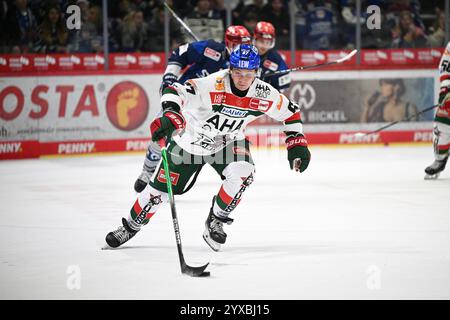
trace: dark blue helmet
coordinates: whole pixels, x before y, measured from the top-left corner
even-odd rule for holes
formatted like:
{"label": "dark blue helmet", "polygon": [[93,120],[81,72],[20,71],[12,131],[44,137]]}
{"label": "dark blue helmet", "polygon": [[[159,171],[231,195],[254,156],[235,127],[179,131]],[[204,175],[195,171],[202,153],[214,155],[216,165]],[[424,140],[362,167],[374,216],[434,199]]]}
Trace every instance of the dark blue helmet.
{"label": "dark blue helmet", "polygon": [[260,57],[257,49],[255,46],[248,44],[241,44],[235,48],[232,52],[230,56],[230,66],[233,68],[245,69],[254,70],[259,68],[260,64]]}

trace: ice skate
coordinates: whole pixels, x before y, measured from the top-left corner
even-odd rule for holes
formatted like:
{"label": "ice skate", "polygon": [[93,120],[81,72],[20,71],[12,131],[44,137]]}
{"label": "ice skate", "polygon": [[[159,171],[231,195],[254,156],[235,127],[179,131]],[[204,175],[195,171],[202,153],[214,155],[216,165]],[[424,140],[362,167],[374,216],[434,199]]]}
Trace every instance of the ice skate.
{"label": "ice skate", "polygon": [[448,157],[443,160],[436,160],[429,166],[425,169],[425,174],[426,172],[425,179],[426,180],[433,180],[438,178],[440,174],[445,168],[448,158]]}
{"label": "ice skate", "polygon": [[215,251],[219,251],[222,243],[223,245],[226,241],[227,234],[223,231],[223,223],[231,224],[233,221],[233,219],[227,218],[218,217],[214,215],[213,210],[214,205],[215,201],[215,197],[214,196],[212,206],[209,213],[208,217],[205,223],[205,230],[203,236],[203,238],[210,247]]}
{"label": "ice skate", "polygon": [[129,227],[128,222],[125,218],[122,218],[122,223],[123,225],[119,227],[114,231],[108,233],[105,240],[106,240],[107,245],[102,249],[107,249],[116,248],[120,246],[135,236],[135,235],[138,231],[133,230]]}

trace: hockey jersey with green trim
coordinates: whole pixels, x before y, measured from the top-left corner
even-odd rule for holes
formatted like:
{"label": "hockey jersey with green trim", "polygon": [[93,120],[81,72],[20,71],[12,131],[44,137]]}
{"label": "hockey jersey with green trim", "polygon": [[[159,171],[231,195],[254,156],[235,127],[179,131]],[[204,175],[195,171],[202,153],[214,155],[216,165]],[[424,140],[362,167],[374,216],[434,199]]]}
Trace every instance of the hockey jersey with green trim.
{"label": "hockey jersey with green trim", "polygon": [[219,71],[203,78],[189,80],[183,84],[175,83],[164,91],[160,102],[169,101],[175,102],[181,107],[181,111],[186,120],[186,128],[172,137],[180,147],[193,154],[200,155],[210,155],[219,151],[232,141],[244,139],[245,128],[248,124],[262,115],[266,115],[284,123],[284,131],[303,133],[302,124],[298,107],[282,94],[268,83],[256,78],[250,87],[245,97],[240,97],[233,94],[231,89],[229,69]]}
{"label": "hockey jersey with green trim", "polygon": [[435,121],[441,122],[450,125],[450,41],[446,47],[443,54],[439,64],[440,80],[440,94],[439,99],[440,105],[436,112]]}

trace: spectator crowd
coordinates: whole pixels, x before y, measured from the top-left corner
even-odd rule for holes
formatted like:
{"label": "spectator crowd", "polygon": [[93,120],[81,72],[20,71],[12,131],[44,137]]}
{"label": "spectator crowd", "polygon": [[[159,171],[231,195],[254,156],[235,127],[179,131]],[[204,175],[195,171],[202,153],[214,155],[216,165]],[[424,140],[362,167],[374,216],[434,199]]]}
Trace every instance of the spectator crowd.
{"label": "spectator crowd", "polygon": [[[168,0],[167,2],[201,40],[212,39],[222,41],[227,20],[227,4],[231,9],[231,23],[235,25],[244,25],[251,33],[258,21],[267,21],[272,23],[276,30],[276,48],[282,50],[290,50],[291,40],[291,19],[294,18],[296,49],[313,50],[342,49],[353,49],[356,44],[356,24],[361,23],[361,48],[410,48],[445,47],[445,25],[444,0],[361,0],[361,19],[357,19],[356,0],[202,0]],[[61,53],[78,52],[82,53],[103,52],[104,42],[102,0],[0,0],[0,53]],[[164,52],[164,35],[165,15],[162,1],[154,0],[108,0],[107,24],[109,52]],[[175,19],[169,18],[170,42],[171,50],[181,44],[192,40],[186,32]],[[372,16],[365,9],[372,5],[379,6],[380,12],[380,29],[370,29],[367,22]],[[78,5],[80,12],[80,28],[68,28],[72,12],[67,12],[67,8],[72,5]]]}

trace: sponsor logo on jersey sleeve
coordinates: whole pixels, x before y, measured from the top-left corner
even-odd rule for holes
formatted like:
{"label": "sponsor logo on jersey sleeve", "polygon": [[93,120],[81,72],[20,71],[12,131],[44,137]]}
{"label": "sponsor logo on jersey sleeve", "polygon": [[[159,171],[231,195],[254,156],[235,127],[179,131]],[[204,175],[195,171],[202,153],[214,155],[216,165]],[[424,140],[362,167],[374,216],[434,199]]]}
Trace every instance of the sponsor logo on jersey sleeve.
{"label": "sponsor logo on jersey sleeve", "polygon": [[250,100],[249,107],[249,108],[253,110],[257,110],[263,112],[267,112],[270,108],[272,104],[272,101],[265,100],[261,99],[253,98]]}
{"label": "sponsor logo on jersey sleeve", "polygon": [[204,52],[204,56],[205,56],[215,61],[219,61],[221,57],[221,53],[217,51],[210,48],[206,48]]}
{"label": "sponsor logo on jersey sleeve", "polygon": [[263,64],[264,67],[272,71],[277,71],[279,66],[278,64],[270,60],[266,59]]}
{"label": "sponsor logo on jersey sleeve", "polygon": [[214,104],[222,104],[225,100],[225,94],[223,93],[212,92],[210,93],[211,103]]}

